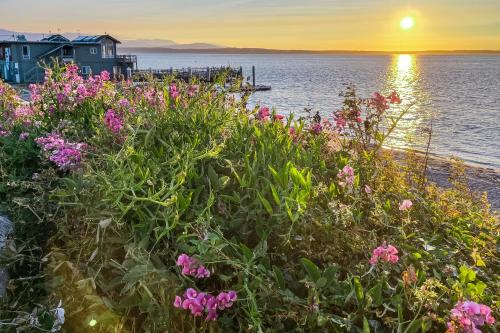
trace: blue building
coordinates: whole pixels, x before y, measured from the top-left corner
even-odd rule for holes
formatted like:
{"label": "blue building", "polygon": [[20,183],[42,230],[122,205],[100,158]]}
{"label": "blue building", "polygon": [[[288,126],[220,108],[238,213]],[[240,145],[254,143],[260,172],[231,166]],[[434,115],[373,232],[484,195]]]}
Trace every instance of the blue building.
{"label": "blue building", "polygon": [[29,41],[22,35],[18,36],[13,40],[0,40],[0,79],[13,83],[32,83],[44,81],[44,67],[50,66],[56,60],[61,64],[72,62],[78,65],[83,76],[100,73],[105,70],[109,72],[116,78],[122,77],[137,67],[137,57],[132,55],[117,55],[117,45],[121,42],[109,35],[81,36],[71,41],[62,35],[54,34],[37,41]]}

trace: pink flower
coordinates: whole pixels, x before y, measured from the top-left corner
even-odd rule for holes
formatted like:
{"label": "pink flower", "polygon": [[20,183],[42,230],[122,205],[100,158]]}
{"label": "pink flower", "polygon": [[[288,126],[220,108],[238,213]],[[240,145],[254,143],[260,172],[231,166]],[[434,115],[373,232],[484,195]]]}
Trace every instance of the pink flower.
{"label": "pink flower", "polygon": [[258,112],[256,118],[261,121],[265,121],[269,120],[270,116],[270,109],[267,107],[261,107]]}
{"label": "pink flower", "polygon": [[402,101],[399,95],[396,91],[394,91],[386,98],[388,98],[390,103],[393,104],[400,104]]}
{"label": "pink flower", "polygon": [[347,125],[347,121],[344,117],[343,113],[339,111],[338,111],[334,113],[334,118],[335,124],[338,130],[341,131]]}
{"label": "pink flower", "polygon": [[84,84],[79,84],[76,90],[76,93],[80,96],[78,97],[82,98],[86,97],[87,93],[87,90]]}
{"label": "pink flower", "polygon": [[175,298],[174,303],[174,307],[176,308],[180,308],[182,305],[182,299],[181,297],[176,295]]}
{"label": "pink flower", "polygon": [[11,133],[9,131],[5,130],[0,130],[0,137],[6,137],[10,135]]}
{"label": "pink flower", "polygon": [[199,87],[196,85],[190,85],[187,92],[189,97],[192,97],[198,93]]}
{"label": "pink flower", "polygon": [[311,127],[311,131],[315,134],[317,135],[321,133],[323,131],[323,127],[320,122],[315,122]]}
{"label": "pink flower", "polygon": [[200,279],[210,277],[210,271],[206,267],[202,265],[194,258],[189,257],[188,255],[183,253],[177,258],[176,265],[182,267],[181,274],[185,276],[193,276]]}
{"label": "pink flower", "polygon": [[115,112],[113,109],[110,109],[105,113],[104,118],[104,122],[107,127],[114,133],[118,133],[123,127],[124,122],[123,121]]}
{"label": "pink flower", "polygon": [[109,81],[110,79],[110,73],[108,71],[104,70],[105,71],[102,71],[100,75],[100,79],[103,81]]}
{"label": "pink flower", "polygon": [[126,108],[130,105],[130,102],[125,98],[123,98],[118,101],[118,105],[121,107]]}
{"label": "pink flower", "polygon": [[459,301],[450,312],[450,320],[447,324],[448,332],[455,332],[474,333],[481,332],[480,328],[486,324],[491,325],[495,323],[495,319],[491,314],[491,310],[488,306],[471,301],[464,301],[466,302]]}
{"label": "pink flower", "polygon": [[377,92],[375,92],[371,100],[371,105],[378,109],[379,112],[382,112],[388,109],[389,109],[388,101],[387,100],[384,96]]}
{"label": "pink flower", "polygon": [[179,97],[180,93],[180,92],[177,87],[175,83],[172,83],[169,89],[169,93],[171,98],[175,100]]}
{"label": "pink flower", "polygon": [[175,296],[174,305],[175,308],[181,308],[185,310],[190,310],[192,315],[196,317],[202,316],[205,312],[206,316],[205,321],[215,321],[218,317],[218,312],[233,306],[237,299],[237,293],[234,291],[222,292],[216,296],[203,292],[198,292],[192,288],[188,288],[184,294],[184,299],[179,296]]}
{"label": "pink flower", "polygon": [[371,194],[372,192],[372,190],[370,186],[369,185],[365,185],[364,188],[365,193],[367,194]]}
{"label": "pink flower", "polygon": [[343,187],[347,186],[352,186],[354,182],[355,177],[354,174],[354,169],[348,165],[346,165],[337,175],[337,176],[339,180],[339,185]]}
{"label": "pink flower", "polygon": [[60,169],[64,171],[76,169],[79,167],[84,153],[88,146],[84,143],[74,143],[68,142],[61,138],[56,134],[50,134],[49,136],[36,138],[35,142],[40,146],[43,151],[49,155],[49,160],[57,165]]}
{"label": "pink flower", "polygon": [[284,119],[284,115],[279,114],[275,114],[274,117],[275,120],[280,120],[280,121]]}
{"label": "pink flower", "polygon": [[401,211],[405,211],[409,210],[412,206],[413,204],[411,200],[406,200],[408,199],[404,200],[403,201],[399,206],[399,210]]}
{"label": "pink flower", "polygon": [[398,262],[399,258],[397,254],[398,254],[398,250],[393,246],[391,245],[387,245],[385,241],[382,245],[373,250],[371,260],[370,258],[369,262],[371,265],[375,265],[380,261],[391,263],[393,264]]}
{"label": "pink flower", "polygon": [[22,132],[21,134],[20,132],[19,139],[20,141],[24,141],[29,137],[29,133],[27,132]]}

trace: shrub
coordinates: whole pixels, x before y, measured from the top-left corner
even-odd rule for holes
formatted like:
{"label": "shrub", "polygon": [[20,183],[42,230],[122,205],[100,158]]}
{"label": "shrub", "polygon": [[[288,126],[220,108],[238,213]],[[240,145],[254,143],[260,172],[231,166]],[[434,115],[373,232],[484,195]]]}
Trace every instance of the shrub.
{"label": "shrub", "polygon": [[161,332],[165,331],[256,332],[387,332],[468,331],[466,319],[473,316],[474,327],[487,330],[493,326],[498,292],[496,242],[498,222],[483,200],[460,183],[460,164],[451,189],[416,185],[423,174],[420,169],[404,168],[381,146],[407,110],[396,113],[391,106],[401,102],[396,92],[360,99],[352,86],[345,93],[345,103],[330,121],[317,116],[309,120],[283,116],[263,106],[248,111],[242,99],[224,91],[220,85],[175,82],[171,79],[137,85],[127,82],[110,82],[107,74],[81,79],[74,65],[47,71],[45,83],[31,86],[32,102],[23,104],[12,89],[1,83],[0,195],[4,209],[16,223],[16,243],[5,258],[13,274],[9,302],[3,304],[0,324],[10,329],[79,330]]}

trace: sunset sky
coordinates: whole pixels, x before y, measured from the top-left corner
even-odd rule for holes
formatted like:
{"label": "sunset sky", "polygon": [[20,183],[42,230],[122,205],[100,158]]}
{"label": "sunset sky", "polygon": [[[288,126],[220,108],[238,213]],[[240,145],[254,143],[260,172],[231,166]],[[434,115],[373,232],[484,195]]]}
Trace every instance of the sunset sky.
{"label": "sunset sky", "polygon": [[[235,47],[258,47],[280,49],[343,50],[376,50],[380,51],[478,49],[500,50],[500,0],[351,0],[141,0],[18,0],[12,1],[0,0],[0,28],[28,32],[44,32],[53,31],[101,34],[106,32],[122,39],[167,39],[182,43],[204,42]],[[400,26],[400,20],[407,15],[413,17],[416,25],[406,32]]]}

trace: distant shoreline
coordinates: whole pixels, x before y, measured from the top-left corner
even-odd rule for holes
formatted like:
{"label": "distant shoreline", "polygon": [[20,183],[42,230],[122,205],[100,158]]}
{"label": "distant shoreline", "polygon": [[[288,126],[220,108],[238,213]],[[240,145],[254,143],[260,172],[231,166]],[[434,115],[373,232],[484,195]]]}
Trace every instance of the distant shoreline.
{"label": "distant shoreline", "polygon": [[382,55],[405,54],[428,55],[500,55],[500,50],[439,50],[417,51],[368,51],[346,50],[284,50],[257,48],[216,48],[190,49],[158,47],[119,47],[119,52],[124,52],[155,53],[159,54],[164,53],[176,53],[221,54],[307,54],[330,55]]}

